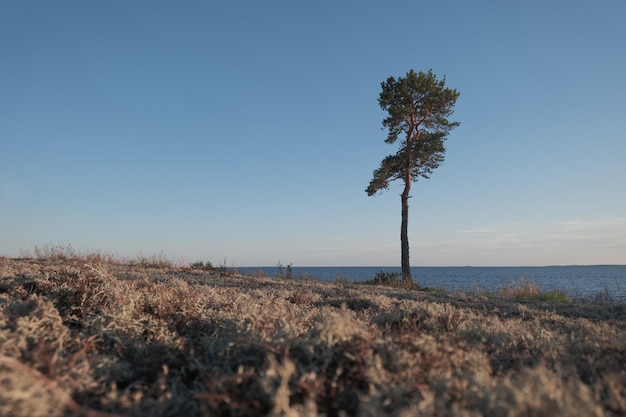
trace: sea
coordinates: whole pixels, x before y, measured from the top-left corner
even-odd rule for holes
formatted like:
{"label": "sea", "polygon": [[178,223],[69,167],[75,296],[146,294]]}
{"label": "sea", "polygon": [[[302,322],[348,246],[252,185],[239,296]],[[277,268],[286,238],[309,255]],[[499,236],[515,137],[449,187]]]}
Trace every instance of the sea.
{"label": "sea", "polygon": [[[591,266],[557,266],[521,267],[411,267],[414,282],[423,287],[438,288],[450,291],[464,291],[468,290],[481,291],[496,291],[506,285],[516,284],[520,278],[535,282],[545,291],[560,290],[575,298],[587,298],[600,297],[605,300],[622,302],[626,301],[626,265],[595,265]],[[394,267],[303,267],[291,266],[291,272],[294,279],[306,279],[322,281],[336,281],[361,282],[374,278],[379,271],[400,273],[401,269]],[[287,266],[277,267],[237,267],[238,272],[245,275],[263,275],[271,277],[287,276]]]}

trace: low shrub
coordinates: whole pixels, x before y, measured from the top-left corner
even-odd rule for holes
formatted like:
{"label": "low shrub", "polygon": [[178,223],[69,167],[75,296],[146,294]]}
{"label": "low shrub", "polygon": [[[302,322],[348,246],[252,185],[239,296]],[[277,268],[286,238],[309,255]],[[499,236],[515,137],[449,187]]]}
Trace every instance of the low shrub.
{"label": "low shrub", "polygon": [[516,283],[506,284],[496,292],[500,296],[510,298],[532,298],[536,297],[541,294],[541,287],[535,282],[521,276]]}
{"label": "low shrub", "polygon": [[521,276],[516,283],[504,285],[503,287],[496,291],[496,294],[502,297],[509,298],[532,299],[549,302],[571,302],[570,298],[565,291],[559,289],[546,292],[544,292],[539,284]]}
{"label": "low shrub", "polygon": [[158,254],[146,255],[140,253],[134,258],[129,260],[128,263],[131,266],[146,268],[156,268],[163,269],[172,268],[176,267],[176,263],[162,252]]}
{"label": "low shrub", "polygon": [[202,261],[196,261],[198,262],[191,263],[190,266],[193,269],[206,270],[210,271],[216,269],[210,261],[207,261],[203,263]]}
{"label": "low shrub", "polygon": [[375,273],[375,275],[373,279],[365,281],[364,284],[375,285],[388,286],[395,287],[402,286],[402,282],[400,279],[400,273],[396,272],[379,271]]}

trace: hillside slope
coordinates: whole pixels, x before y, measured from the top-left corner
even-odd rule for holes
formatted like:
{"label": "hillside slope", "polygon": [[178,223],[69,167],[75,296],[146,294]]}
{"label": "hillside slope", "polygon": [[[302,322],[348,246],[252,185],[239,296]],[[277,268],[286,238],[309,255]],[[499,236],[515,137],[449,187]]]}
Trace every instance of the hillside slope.
{"label": "hillside slope", "polygon": [[555,303],[496,297],[478,293],[451,293],[338,283],[248,277],[178,268],[149,268],[77,259],[0,259],[0,416],[122,415],[127,416],[314,416],[318,415],[401,416],[539,416],[543,415],[596,416],[626,415],[626,308],[622,305]]}

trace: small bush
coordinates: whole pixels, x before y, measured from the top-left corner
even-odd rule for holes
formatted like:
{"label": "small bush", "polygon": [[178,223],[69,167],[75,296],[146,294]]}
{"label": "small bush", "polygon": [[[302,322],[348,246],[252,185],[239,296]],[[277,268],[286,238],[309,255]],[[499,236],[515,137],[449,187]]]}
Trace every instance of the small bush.
{"label": "small bush", "polygon": [[375,285],[390,286],[394,287],[403,285],[400,279],[400,273],[395,272],[378,271],[375,276],[372,280],[365,281],[365,284]]}
{"label": "small bush", "polygon": [[215,269],[215,268],[210,261],[207,261],[203,263],[202,261],[198,261],[198,262],[191,263],[190,266],[193,269],[206,270],[210,271]]}
{"label": "small bush", "polygon": [[128,263],[131,267],[132,266],[147,268],[158,268],[162,269],[173,268],[176,266],[175,263],[162,252],[158,254],[154,254],[150,256],[146,256],[141,253],[135,258],[130,260]]}
{"label": "small bush", "polygon": [[516,283],[509,284],[505,284],[502,288],[497,291],[498,295],[503,297],[510,298],[535,298],[541,294],[541,287],[535,282],[521,276]]}
{"label": "small bush", "polygon": [[34,249],[34,255],[36,259],[65,260],[71,259],[75,259],[79,258],[79,254],[73,247],[70,243],[69,245],[65,246],[59,245],[51,246],[53,245],[35,246]]}
{"label": "small bush", "polygon": [[526,278],[520,277],[516,283],[506,285],[497,291],[497,295],[508,298],[519,298],[534,299],[549,302],[571,302],[569,296],[562,290],[556,290],[545,292],[543,292],[539,284]]}

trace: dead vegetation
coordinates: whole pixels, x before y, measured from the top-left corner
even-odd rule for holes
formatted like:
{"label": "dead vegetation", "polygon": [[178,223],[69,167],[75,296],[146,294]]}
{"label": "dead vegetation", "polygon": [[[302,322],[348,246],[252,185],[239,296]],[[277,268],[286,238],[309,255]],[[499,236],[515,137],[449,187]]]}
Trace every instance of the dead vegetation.
{"label": "dead vegetation", "polygon": [[514,294],[450,293],[407,290],[400,288],[224,275],[213,271],[139,265],[126,266],[94,258],[69,259],[58,257],[32,260],[0,258],[0,415],[5,416],[326,416],[354,415],[365,416],[529,416],[552,415],[583,416],[617,416],[626,414],[626,307],[622,304],[603,305],[550,302],[534,298],[514,298]]}

